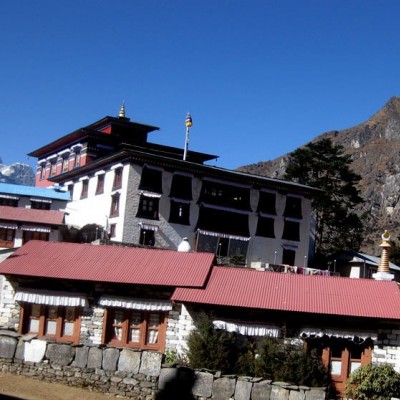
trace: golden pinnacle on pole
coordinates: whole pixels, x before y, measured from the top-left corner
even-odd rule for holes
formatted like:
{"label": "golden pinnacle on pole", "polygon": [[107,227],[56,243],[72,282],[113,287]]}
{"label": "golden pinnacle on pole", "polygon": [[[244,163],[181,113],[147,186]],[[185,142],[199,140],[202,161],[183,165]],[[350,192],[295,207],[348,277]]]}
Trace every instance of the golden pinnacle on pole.
{"label": "golden pinnacle on pole", "polygon": [[119,118],[125,118],[125,107],[124,102],[123,102],[120,109],[119,114]]}

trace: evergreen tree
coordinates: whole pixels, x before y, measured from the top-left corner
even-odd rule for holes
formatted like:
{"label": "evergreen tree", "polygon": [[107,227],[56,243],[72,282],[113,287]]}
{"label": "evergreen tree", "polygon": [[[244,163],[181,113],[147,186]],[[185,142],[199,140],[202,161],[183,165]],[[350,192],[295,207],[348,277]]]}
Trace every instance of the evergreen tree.
{"label": "evergreen tree", "polygon": [[190,367],[195,368],[206,368],[214,370],[218,370],[225,374],[232,374],[237,366],[239,358],[247,352],[246,344],[238,335],[222,330],[218,330],[214,328],[212,321],[205,313],[200,313],[196,322],[196,329],[191,332],[188,339],[188,351],[187,355],[189,360]]}
{"label": "evergreen tree", "polygon": [[363,202],[356,185],[360,181],[361,177],[350,170],[351,157],[343,153],[343,147],[339,145],[334,145],[330,139],[323,139],[317,142],[310,143],[303,147],[296,150],[289,155],[289,163],[286,170],[285,179],[321,189],[321,194],[312,200],[312,204],[316,218],[316,235],[315,240],[317,260],[319,256],[326,256],[340,250],[359,250],[362,239],[362,223],[359,217],[354,211],[354,207]]}

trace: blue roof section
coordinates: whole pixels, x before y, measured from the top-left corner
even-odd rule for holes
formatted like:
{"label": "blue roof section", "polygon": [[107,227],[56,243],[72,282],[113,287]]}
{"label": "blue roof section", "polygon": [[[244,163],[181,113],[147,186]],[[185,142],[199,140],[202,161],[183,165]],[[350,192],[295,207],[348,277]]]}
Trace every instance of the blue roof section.
{"label": "blue roof section", "polygon": [[21,196],[25,196],[45,198],[64,201],[70,201],[70,195],[69,191],[66,191],[57,186],[45,188],[30,186],[12,184],[0,183],[0,194],[4,194]]}
{"label": "blue roof section", "polygon": [[[369,255],[363,253],[353,252],[354,257],[359,258],[357,259],[363,260],[368,263],[368,262],[373,265],[379,266],[380,261],[380,257]],[[400,271],[400,267],[391,262],[389,262],[389,269]]]}

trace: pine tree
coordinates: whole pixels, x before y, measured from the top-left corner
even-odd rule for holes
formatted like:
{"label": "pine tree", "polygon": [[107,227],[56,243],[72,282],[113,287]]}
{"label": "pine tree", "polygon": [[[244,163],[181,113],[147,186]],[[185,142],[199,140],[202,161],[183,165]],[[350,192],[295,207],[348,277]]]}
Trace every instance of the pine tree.
{"label": "pine tree", "polygon": [[358,250],[361,244],[363,231],[361,219],[354,211],[355,206],[363,202],[358,190],[357,185],[361,178],[350,169],[351,160],[350,156],[344,154],[342,146],[333,144],[330,139],[323,139],[317,142],[310,143],[303,147],[296,150],[289,155],[289,162],[286,170],[285,179],[321,189],[321,194],[313,200],[312,204],[316,218],[316,232],[315,243],[317,256],[327,256],[337,251],[344,250]]}

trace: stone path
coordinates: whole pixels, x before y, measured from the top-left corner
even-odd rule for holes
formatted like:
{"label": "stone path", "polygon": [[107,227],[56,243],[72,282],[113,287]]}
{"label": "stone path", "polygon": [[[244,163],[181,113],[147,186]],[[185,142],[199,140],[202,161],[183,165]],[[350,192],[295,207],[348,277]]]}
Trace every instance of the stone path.
{"label": "stone path", "polygon": [[51,383],[28,377],[0,372],[0,399],[9,400],[75,400],[79,399],[90,400],[112,400],[116,397],[109,395],[100,393],[92,392],[86,389],[72,387],[58,383]]}

